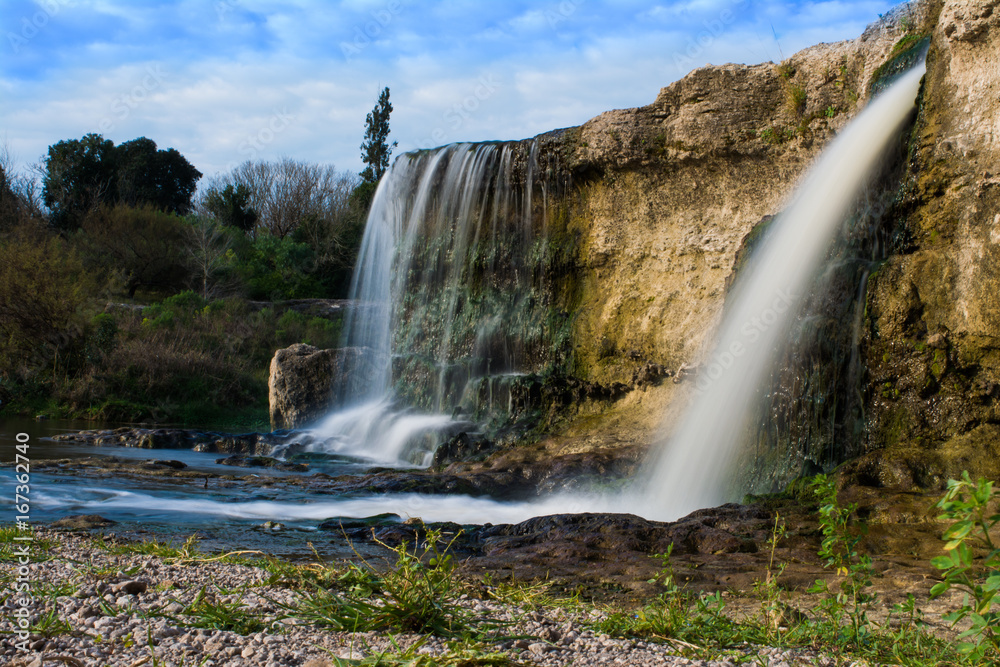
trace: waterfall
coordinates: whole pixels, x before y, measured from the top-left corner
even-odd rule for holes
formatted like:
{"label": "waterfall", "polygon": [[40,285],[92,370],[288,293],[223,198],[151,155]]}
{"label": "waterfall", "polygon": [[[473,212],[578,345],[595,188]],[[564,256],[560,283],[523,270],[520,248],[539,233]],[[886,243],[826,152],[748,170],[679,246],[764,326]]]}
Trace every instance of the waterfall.
{"label": "waterfall", "polygon": [[380,182],[372,203],[355,270],[343,346],[353,353],[343,355],[345,380],[338,385],[338,409],[314,429],[315,450],[427,465],[436,445],[454,431],[473,430],[487,421],[508,419],[518,378],[543,368],[551,356],[546,264],[545,208],[535,206],[533,190],[545,190],[537,175],[538,141],[457,145],[402,155]]}
{"label": "waterfall", "polygon": [[[369,218],[352,292],[357,304],[348,321],[345,343],[364,361],[364,386],[343,394],[341,407],[314,430],[324,450],[388,461],[405,460],[427,463],[434,446],[451,429],[472,430],[500,412],[509,417],[520,378],[545,372],[556,348],[551,319],[555,304],[548,281],[553,271],[546,207],[535,142],[497,144],[462,144],[400,156],[379,187]],[[733,470],[740,458],[754,397],[770,371],[799,303],[825,265],[824,258],[858,195],[913,109],[924,68],[917,66],[874,99],[825,150],[784,211],[773,222],[728,296],[713,352],[699,367],[691,403],[676,429],[653,451],[633,486],[619,495],[558,494],[531,502],[510,504],[462,497],[390,496],[358,500],[351,513],[392,511],[395,503],[412,515],[477,522],[550,513],[623,511],[658,520],[673,520],[689,512],[731,500],[741,489],[733,486]]]}
{"label": "waterfall", "polygon": [[924,70],[922,65],[911,70],[869,104],[823,154],[799,188],[787,209],[773,222],[751,265],[730,294],[712,353],[700,367],[691,404],[669,439],[652,454],[638,483],[646,518],[672,520],[693,510],[713,506],[733,499],[731,484],[755,394],[772,367],[776,349],[786,336],[792,315],[808,287],[822,269],[824,256],[860,191],[886,149],[912,111]]}

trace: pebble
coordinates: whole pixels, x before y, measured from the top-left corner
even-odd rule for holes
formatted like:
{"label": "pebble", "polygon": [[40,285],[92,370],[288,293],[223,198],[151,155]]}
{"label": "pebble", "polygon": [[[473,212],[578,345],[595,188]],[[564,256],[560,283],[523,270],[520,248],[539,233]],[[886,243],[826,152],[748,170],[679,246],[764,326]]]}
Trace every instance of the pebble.
{"label": "pebble", "polygon": [[[73,660],[104,667],[129,667],[149,660],[152,646],[157,664],[214,667],[240,667],[251,664],[266,667],[331,667],[330,655],[355,662],[380,651],[398,651],[420,640],[419,652],[432,662],[449,651],[449,642],[443,638],[381,632],[345,633],[314,627],[302,619],[280,619],[284,605],[294,604],[296,593],[290,589],[264,585],[267,573],[255,567],[219,562],[207,562],[184,565],[166,562],[152,556],[112,556],[85,537],[45,531],[41,535],[58,543],[53,558],[37,564],[33,579],[39,583],[72,583],[76,590],[71,596],[35,601],[32,613],[42,613],[52,604],[74,630],[73,635],[33,639],[32,650],[45,651],[45,664],[74,664]],[[561,609],[522,610],[491,601],[468,598],[461,602],[469,611],[505,624],[506,632],[518,639],[487,647],[491,650],[506,652],[513,662],[539,667],[616,665],[649,666],[733,667],[733,660],[691,660],[674,654],[670,645],[616,639],[605,634],[595,635],[588,624],[607,616],[600,610],[578,613]],[[203,589],[207,599],[248,606],[269,628],[248,636],[211,629],[185,628],[183,612]],[[745,649],[743,659],[773,667],[836,664],[836,660],[810,652],[757,647]],[[42,655],[20,656],[11,643],[0,644],[0,665],[42,667]],[[94,570],[142,572],[144,577],[113,582],[102,581],[74,563],[92,563]],[[112,609],[113,616],[104,616],[99,602],[103,599]]]}

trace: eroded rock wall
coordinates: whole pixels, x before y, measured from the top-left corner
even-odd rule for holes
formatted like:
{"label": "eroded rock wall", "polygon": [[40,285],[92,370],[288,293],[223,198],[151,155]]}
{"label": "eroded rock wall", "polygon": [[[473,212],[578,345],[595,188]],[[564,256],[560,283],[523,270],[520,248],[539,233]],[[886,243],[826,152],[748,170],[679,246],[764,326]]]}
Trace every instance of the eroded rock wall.
{"label": "eroded rock wall", "polygon": [[[682,408],[690,381],[637,384],[635,380],[652,363],[678,372],[681,379],[704,358],[720,314],[739,250],[757,224],[782,210],[796,183],[829,142],[866,102],[871,84],[902,39],[909,41],[924,30],[935,11],[929,4],[903,5],[853,41],[814,46],[779,64],[706,66],[662,90],[653,104],[641,108],[608,112],[561,135],[564,162],[573,176],[574,194],[568,209],[565,234],[574,241],[578,262],[573,277],[573,375],[608,387],[620,382],[634,388],[610,405],[600,401],[584,406],[565,432],[570,435],[607,433],[609,439],[650,440],[665,416]],[[570,438],[564,446],[585,446]]]}
{"label": "eroded rock wall", "polygon": [[996,479],[1000,474],[1000,198],[1000,1],[953,0],[943,3],[935,25],[922,105],[911,145],[911,168],[898,205],[899,224],[909,243],[888,260],[873,279],[868,292],[868,332],[866,350],[870,414],[867,445],[874,453],[855,467],[873,483],[891,485],[937,485],[964,469]]}

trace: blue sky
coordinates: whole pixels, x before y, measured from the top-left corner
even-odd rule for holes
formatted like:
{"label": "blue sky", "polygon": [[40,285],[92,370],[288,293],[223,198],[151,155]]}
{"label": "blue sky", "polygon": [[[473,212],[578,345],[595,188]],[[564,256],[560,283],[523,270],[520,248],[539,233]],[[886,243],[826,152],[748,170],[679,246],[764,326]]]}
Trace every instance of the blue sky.
{"label": "blue sky", "polygon": [[853,38],[896,3],[873,0],[839,0],[785,3],[747,0],[685,0],[667,3],[632,0],[475,1],[469,0],[345,0],[322,2],[306,0],[0,0],[0,23],[4,30],[0,60],[0,134],[21,167],[39,161],[51,143],[96,131],[118,143],[143,136],[180,151],[208,177],[248,159],[274,159],[285,156],[359,172],[364,119],[382,87],[391,87],[391,138],[399,142],[398,152],[464,140],[522,139],[552,129],[580,124],[605,110],[652,103],[660,88],[707,63],[779,61],[807,45]]}

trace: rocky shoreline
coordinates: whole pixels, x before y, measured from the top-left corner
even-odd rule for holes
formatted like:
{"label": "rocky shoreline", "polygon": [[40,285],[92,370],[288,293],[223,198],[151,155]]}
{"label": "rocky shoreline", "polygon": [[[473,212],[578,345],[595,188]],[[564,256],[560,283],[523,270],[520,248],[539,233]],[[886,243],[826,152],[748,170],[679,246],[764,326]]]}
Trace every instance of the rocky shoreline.
{"label": "rocky shoreline", "polygon": [[[773,666],[846,664],[814,652],[749,646],[704,660],[683,657],[689,646],[614,638],[593,629],[604,612],[594,607],[536,607],[492,600],[488,586],[480,598],[464,594],[458,603],[472,618],[489,620],[501,631],[484,637],[476,647],[429,634],[331,631],[294,617],[301,593],[263,567],[198,556],[164,557],[121,550],[114,538],[44,529],[35,533],[35,545],[45,544],[28,568],[34,598],[28,608],[34,622],[53,614],[48,633],[32,633],[19,651],[14,640],[6,640],[0,652],[4,663],[13,667],[41,667],[54,664],[117,667],[137,667],[144,664],[234,667],[242,665],[328,667],[384,653],[428,659],[418,664],[452,664],[447,656],[478,655],[482,661],[463,664],[609,665],[681,665],[723,667],[748,662]],[[207,624],[191,611],[209,603],[231,610],[243,610],[254,618],[242,632],[193,626]],[[10,595],[0,607],[5,619],[12,619],[18,601]]]}
{"label": "rocky shoreline", "polygon": [[[812,493],[801,486],[786,493],[700,511],[668,524],[625,514],[571,514],[535,517],[517,524],[488,525],[424,524],[418,516],[382,515],[362,519],[331,517],[306,529],[274,522],[231,521],[196,528],[201,554],[165,555],[152,543],[180,543],[190,532],[125,521],[117,524],[97,517],[67,517],[36,534],[38,543],[52,542],[28,566],[32,585],[41,592],[30,606],[33,622],[49,629],[28,639],[28,653],[17,654],[13,640],[4,645],[4,665],[76,664],[125,666],[157,665],[339,665],[334,656],[357,660],[391,651],[397,665],[610,664],[703,665],[752,664],[781,665],[853,664],[842,656],[825,659],[819,651],[792,651],[750,645],[714,652],[647,636],[628,638],[600,628],[601,621],[623,609],[640,610],[661,596],[664,562],[656,556],[670,550],[673,581],[690,594],[720,594],[729,616],[750,619],[761,612],[757,588],[779,562],[783,604],[790,617],[820,619],[819,596],[806,593],[818,578],[834,586],[839,578],[816,555],[822,536]],[[607,484],[626,477],[632,463],[599,450],[576,454],[564,442],[561,455],[541,444],[428,471],[373,469],[364,474],[333,476],[315,472],[266,475],[234,468],[232,474],[195,470],[169,458],[130,459],[104,455],[108,448],[83,459],[33,460],[32,473],[99,479],[128,477],[141,485],[169,484],[256,499],[300,497],[304,499],[411,491],[536,498],[591,478]],[[428,531],[436,531],[447,541],[466,590],[458,604],[471,617],[503,625],[502,633],[477,633],[474,648],[434,633],[343,632],[321,627],[292,613],[304,591],[275,575],[274,554],[350,568],[350,563],[386,563],[402,545],[427,544]],[[840,502],[858,504],[856,516],[869,525],[859,548],[873,559],[872,590],[879,598],[870,618],[886,624],[894,606],[916,599],[922,630],[938,637],[955,636],[943,615],[957,606],[954,595],[928,602],[928,591],[939,576],[929,561],[942,553],[941,530],[932,507],[937,492],[888,487],[846,465],[841,478]],[[238,613],[246,623],[244,628],[202,627],[184,611],[204,602]],[[496,594],[519,587],[543,587],[550,602],[539,604]],[[234,562],[217,554],[252,550],[255,562]],[[8,623],[17,603],[11,597],[0,610]],[[788,527],[772,551],[770,543],[779,522]],[[13,562],[7,541],[0,562]]]}

